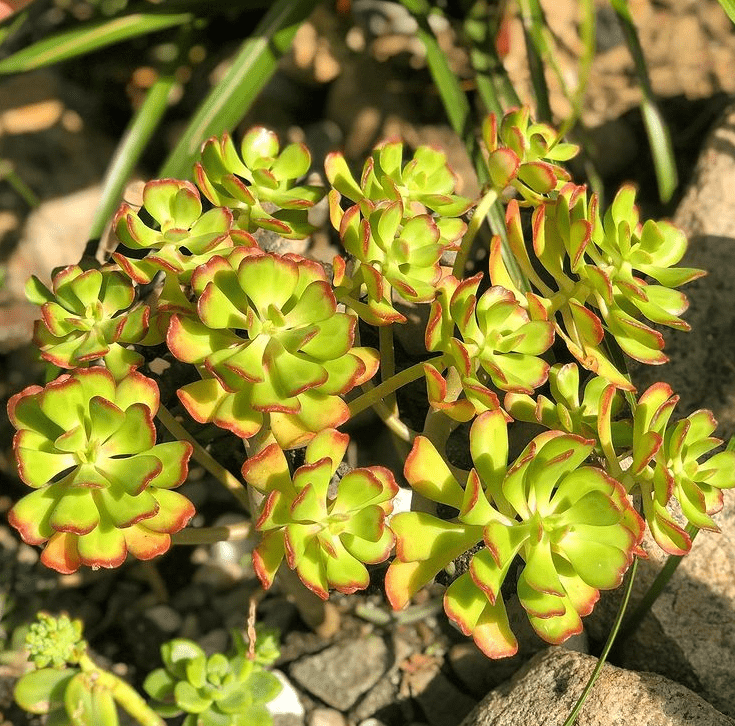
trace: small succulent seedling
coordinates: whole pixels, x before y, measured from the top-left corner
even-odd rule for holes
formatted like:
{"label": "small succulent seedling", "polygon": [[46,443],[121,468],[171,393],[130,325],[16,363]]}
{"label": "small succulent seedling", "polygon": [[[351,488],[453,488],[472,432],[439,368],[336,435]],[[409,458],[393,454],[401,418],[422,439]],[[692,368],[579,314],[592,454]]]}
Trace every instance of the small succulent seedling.
{"label": "small succulent seedling", "polygon": [[80,620],[71,620],[65,613],[56,618],[44,612],[38,613],[36,622],[31,624],[26,639],[26,646],[33,669],[23,675],[15,685],[14,696],[17,703],[31,714],[47,715],[47,724],[55,726],[115,726],[119,725],[118,704],[142,726],[165,726],[163,720],[152,710],[132,687],[112,673],[99,667],[87,654],[87,643],[82,638],[82,624]]}
{"label": "small succulent seedling", "polygon": [[[164,667],[150,673],[144,683],[144,688],[156,701],[155,707],[165,718],[187,713],[182,726],[267,726],[272,723],[272,718],[265,705],[281,691],[281,685],[277,677],[262,668],[263,654],[257,650],[249,657],[247,644],[236,632],[234,652],[227,656],[219,652],[207,657],[201,647],[191,640],[175,639],[164,644],[160,649]],[[277,650],[265,660],[271,662],[279,655]]]}

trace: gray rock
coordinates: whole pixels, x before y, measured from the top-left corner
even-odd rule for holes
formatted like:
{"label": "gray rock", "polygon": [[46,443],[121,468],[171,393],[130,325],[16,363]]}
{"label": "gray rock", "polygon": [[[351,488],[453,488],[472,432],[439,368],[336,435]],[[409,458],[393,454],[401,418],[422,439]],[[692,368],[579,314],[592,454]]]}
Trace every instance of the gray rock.
{"label": "gray rock", "polygon": [[475,700],[460,691],[442,672],[439,671],[427,680],[426,687],[415,693],[414,697],[419,704],[430,726],[453,726],[462,718],[470,712],[475,704]]}
{"label": "gray rock", "polygon": [[314,655],[304,657],[291,665],[290,675],[298,684],[330,706],[345,711],[353,706],[360,696],[377,683],[390,666],[390,656],[387,646],[381,638],[371,635],[357,641],[349,641],[338,643]]}
{"label": "gray rock", "polygon": [[180,630],[182,623],[182,618],[180,614],[170,606],[165,604],[158,604],[145,610],[145,617],[155,623],[162,632],[168,635],[172,635]]}
{"label": "gray rock", "polygon": [[[538,654],[508,682],[490,693],[461,724],[461,726],[518,726],[522,724],[537,726],[560,726],[568,716],[582,691],[595,664],[595,658],[553,646]],[[734,720],[720,713],[698,696],[683,686],[651,673],[637,673],[606,665],[576,720],[577,726],[711,726],[735,726]]]}

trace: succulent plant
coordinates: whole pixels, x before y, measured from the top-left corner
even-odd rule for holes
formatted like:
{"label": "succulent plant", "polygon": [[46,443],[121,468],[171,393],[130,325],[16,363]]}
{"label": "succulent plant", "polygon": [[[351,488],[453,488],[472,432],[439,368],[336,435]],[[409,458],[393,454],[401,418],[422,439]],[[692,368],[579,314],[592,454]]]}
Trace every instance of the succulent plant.
{"label": "succulent plant", "polygon": [[497,389],[529,394],[546,381],[549,365],[539,356],[550,347],[554,339],[554,327],[547,319],[532,320],[510,291],[498,286],[493,287],[478,296],[482,274],[460,281],[451,276],[442,279],[439,297],[433,303],[425,337],[427,350],[445,353],[442,362],[456,371],[466,398],[472,405],[448,398],[446,381],[434,364],[427,364],[426,369],[430,403],[455,418],[468,421],[475,413],[498,407],[497,396],[487,387],[490,382]]}
{"label": "succulent plant", "polygon": [[163,644],[161,651],[164,667],[150,672],[144,683],[144,689],[157,701],[156,708],[165,717],[177,716],[183,712],[188,714],[183,721],[183,726],[267,726],[273,722],[266,705],[282,690],[279,680],[254,660],[249,659],[242,639],[236,642],[235,652],[229,657],[219,652],[207,657],[201,647],[191,640],[176,639]]}
{"label": "succulent plant", "polygon": [[307,210],[324,196],[323,187],[308,185],[296,185],[296,181],[308,172],[311,161],[310,153],[302,143],[292,143],[281,150],[279,140],[275,133],[262,127],[256,127],[249,130],[242,139],[239,156],[230,135],[210,139],[203,145],[201,159],[195,166],[196,181],[205,196],[217,207],[231,209],[235,215],[235,224],[238,229],[252,232],[259,228],[267,229],[289,239],[299,239],[308,236],[314,229],[308,222]]}
{"label": "succulent plant", "polygon": [[285,447],[299,446],[321,429],[339,425],[349,417],[347,406],[340,396],[374,375],[377,363],[371,350],[353,347],[356,318],[337,310],[337,302],[320,264],[295,255],[270,255],[256,248],[240,248],[226,259],[217,256],[198,268],[192,277],[192,287],[197,296],[198,319],[173,316],[168,333],[168,346],[178,359],[205,368],[209,378],[184,386],[178,395],[195,421],[211,421],[246,438],[260,431],[266,412],[275,438]]}
{"label": "succulent plant", "polygon": [[48,566],[64,573],[74,572],[81,564],[97,567],[120,566],[128,553],[145,560],[165,552],[170,547],[170,534],[184,527],[195,512],[189,500],[172,490],[184,481],[192,448],[188,442],[157,443],[153,418],[159,407],[158,389],[154,381],[133,371],[117,383],[110,372],[100,367],[72,370],[44,387],[30,386],[11,398],[8,407],[9,417],[16,429],[14,450],[21,479],[35,490],[17,502],[8,515],[9,522],[18,529],[25,542],[37,545],[46,544],[40,559]]}
{"label": "succulent plant", "polygon": [[[668,223],[648,221],[642,226],[634,203],[634,190],[629,187],[622,188],[601,223],[595,196],[588,199],[585,187],[566,184],[554,199],[537,207],[532,218],[534,256],[553,278],[556,288],[549,287],[534,268],[525,244],[518,203],[510,201],[506,215],[509,244],[521,268],[536,292],[524,293],[516,288],[502,258],[500,238],[494,240],[489,258],[492,282],[512,290],[517,300],[536,317],[541,309],[555,322],[557,332],[580,364],[623,389],[633,390],[632,384],[611,359],[603,344],[605,333],[611,335],[626,354],[643,363],[658,364],[666,362],[663,336],[640,319],[646,317],[652,322],[684,330],[689,327],[678,317],[688,306],[683,293],[670,289],[704,274],[699,270],[672,267],[683,255],[687,243],[681,232]],[[661,281],[661,285],[649,284],[634,274],[636,270]]]}
{"label": "succulent plant", "polygon": [[71,621],[66,613],[56,617],[42,612],[37,614],[37,621],[30,626],[26,641],[30,659],[36,668],[26,673],[17,681],[14,691],[15,702],[31,714],[47,715],[45,722],[51,726],[117,726],[120,722],[116,705],[122,706],[141,726],[165,726],[163,720],[153,711],[130,685],[112,673],[105,670],[92,661],[87,652],[87,644],[82,638],[82,624],[80,620]]}
{"label": "succulent plant", "polygon": [[531,121],[528,106],[509,110],[499,122],[496,114],[490,114],[482,124],[482,139],[484,143],[485,160],[492,186],[499,192],[510,185],[528,202],[541,203],[545,196],[556,190],[570,179],[569,173],[558,163],[567,161],[575,156],[579,150],[576,145],[560,141],[557,132],[548,125]]}
{"label": "succulent plant", "polygon": [[[446,614],[492,658],[512,655],[518,646],[509,626],[500,588],[516,555],[525,562],[518,578],[517,594],[535,631],[548,642],[559,643],[582,628],[581,617],[590,613],[599,596],[599,590],[618,587],[641,541],[645,525],[628,500],[622,486],[602,470],[584,464],[595,442],[554,430],[536,436],[512,464],[508,464],[507,424],[502,410],[484,412],[473,423],[470,434],[470,448],[475,467],[462,487],[429,439],[417,437],[403,471],[415,493],[459,511],[450,522],[422,512],[399,513],[390,523],[396,535],[396,557],[386,575],[386,591],[393,606],[398,608],[457,557],[471,550],[469,569],[454,580],[444,595]],[[475,552],[477,543],[485,545]]]}
{"label": "succulent plant", "polygon": [[446,154],[442,151],[428,146],[419,147],[410,161],[403,166],[404,151],[402,142],[388,141],[377,146],[365,162],[360,181],[356,181],[350,170],[344,157],[340,152],[331,152],[325,160],[325,171],[333,190],[330,194],[330,206],[334,214],[342,195],[363,207],[363,202],[400,202],[405,213],[414,217],[416,205],[421,205],[421,212],[432,211],[444,218],[457,217],[469,210],[473,203],[468,199],[454,194],[457,178],[448,165]]}
{"label": "succulent plant", "polygon": [[[127,203],[122,204],[112,222],[118,237],[125,246],[132,250],[148,250],[148,254],[139,261],[119,252],[114,253],[113,257],[129,277],[141,284],[149,283],[158,271],[173,273],[183,282],[187,282],[192,270],[216,252],[220,254],[234,245],[231,238],[232,214],[227,208],[217,207],[203,213],[199,192],[192,183],[173,179],[161,179],[148,182],[143,189],[143,208],[136,211]],[[143,219],[144,213],[151,219],[150,225]],[[246,244],[244,238],[237,241],[240,246]]]}
{"label": "succulent plant", "polygon": [[[539,393],[534,400],[529,394],[507,393],[504,399],[504,407],[514,419],[541,424],[547,428],[573,433],[588,439],[597,439],[601,396],[603,391],[610,384],[605,379],[598,376],[590,376],[584,387],[584,395],[580,398],[580,379],[578,366],[573,363],[552,365],[549,372],[549,385],[551,398]],[[622,408],[623,401],[620,394],[616,392],[611,403],[613,438],[622,445],[630,438],[630,420],[614,420]]]}
{"label": "succulent plant", "polygon": [[[392,289],[405,300],[413,303],[430,301],[434,299],[441,274],[440,259],[444,251],[453,247],[453,242],[443,237],[440,227],[429,214],[404,218],[403,202],[398,201],[378,205],[368,202],[350,207],[345,213],[337,215],[339,233],[345,249],[356,261],[349,280],[345,280],[345,267],[341,257],[335,259],[335,285],[344,287],[339,293],[341,299],[355,309],[361,317],[371,324],[381,325],[405,321],[405,317],[393,307]],[[353,292],[363,285],[367,293],[367,303],[358,302]],[[460,220],[460,226],[450,232],[460,237],[466,225]]]}
{"label": "succulent plant", "polygon": [[31,278],[26,287],[28,300],[41,306],[42,318],[34,325],[34,342],[39,348],[44,359],[62,368],[82,367],[96,360],[104,358],[105,364],[119,378],[143,362],[142,356],[124,347],[125,344],[138,343],[145,335],[148,329],[149,307],[141,304],[134,307],[135,291],[131,283],[120,273],[109,269],[84,271],[81,267],[75,265],[64,268],[54,275],[50,291],[36,276]]}
{"label": "succulent plant", "polygon": [[[638,398],[633,419],[632,435],[620,441],[615,437],[610,402],[616,391],[609,385],[601,395],[598,428],[601,443],[612,472],[624,485],[628,491],[640,494],[647,525],[659,546],[669,554],[684,555],[691,549],[691,539],[681,523],[676,520],[668,506],[672,500],[678,501],[685,518],[698,528],[719,530],[711,517],[723,507],[722,489],[735,487],[735,451],[722,451],[704,460],[698,461],[721,444],[721,440],[711,436],[717,425],[711,411],[699,410],[671,426],[670,419],[679,398],[666,383],[655,383]],[[630,452],[632,458],[623,471],[622,464]]]}
{"label": "succulent plant", "polygon": [[392,500],[398,489],[392,473],[384,467],[375,466],[350,470],[335,483],[335,475],[347,448],[349,436],[328,428],[316,435],[306,448],[305,463],[291,475],[283,451],[274,443],[244,463],[242,473],[248,483],[266,496],[256,527],[264,536],[252,555],[255,569],[265,589],[269,588],[284,558],[306,586],[325,600],[330,587],[349,594],[369,585],[368,571],[363,563],[374,564],[387,560],[395,539],[384,518],[392,512]]}

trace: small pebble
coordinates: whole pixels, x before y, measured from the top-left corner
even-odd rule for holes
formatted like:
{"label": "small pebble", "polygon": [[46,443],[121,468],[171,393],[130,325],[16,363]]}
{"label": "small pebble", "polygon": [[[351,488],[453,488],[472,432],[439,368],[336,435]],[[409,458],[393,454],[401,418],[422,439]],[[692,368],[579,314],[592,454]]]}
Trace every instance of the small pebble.
{"label": "small pebble", "polygon": [[145,617],[151,621],[165,634],[173,634],[179,631],[182,624],[182,619],[180,614],[170,606],[165,604],[159,604],[148,608],[145,612]]}
{"label": "small pebble", "polygon": [[343,715],[338,710],[327,708],[315,708],[310,714],[307,721],[307,726],[347,726],[347,722]]}

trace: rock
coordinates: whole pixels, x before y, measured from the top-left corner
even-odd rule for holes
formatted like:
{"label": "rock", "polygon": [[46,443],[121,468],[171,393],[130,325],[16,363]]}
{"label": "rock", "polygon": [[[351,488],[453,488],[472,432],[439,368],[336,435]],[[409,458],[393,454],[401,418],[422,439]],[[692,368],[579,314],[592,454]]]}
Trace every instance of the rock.
{"label": "rock", "polygon": [[305,720],[305,710],[303,705],[297,692],[285,674],[278,670],[273,670],[272,672],[282,684],[282,689],[276,698],[268,703],[267,707],[273,718],[273,726],[304,726]]}
{"label": "rock", "polygon": [[315,708],[309,715],[307,722],[307,726],[347,726],[347,722],[344,717],[339,711],[329,708]]}
{"label": "rock", "polygon": [[[735,654],[731,645],[735,640],[735,496],[727,491],[724,510],[714,518],[723,530],[721,534],[702,531],[696,538],[689,554],[684,557],[672,579],[653,605],[650,613],[620,650],[620,664],[628,668],[651,670],[676,680],[693,689],[722,712],[735,717]],[[639,568],[644,583],[650,581],[663,564],[664,558],[660,553],[654,560],[641,562]]]}
{"label": "rock", "polygon": [[[538,654],[508,682],[490,693],[463,722],[460,726],[517,726],[522,723],[537,726],[560,726],[569,715],[595,666],[595,658],[553,646]],[[637,673],[606,665],[576,720],[577,726],[719,726],[735,726],[734,720],[720,713],[686,687],[651,673]]]}
{"label": "rock", "polygon": [[354,720],[361,723],[378,714],[384,719],[394,721],[403,714],[398,691],[397,679],[388,674],[384,676],[373,686],[350,712],[350,717]]}
{"label": "rock", "polygon": [[182,617],[177,611],[170,606],[165,604],[158,604],[145,610],[144,616],[150,620],[164,633],[168,635],[172,635],[178,632],[182,624]]}
{"label": "rock", "polygon": [[457,722],[471,711],[475,704],[476,700],[462,693],[442,672],[438,671],[427,679],[424,688],[416,692],[414,697],[419,704],[430,726],[454,726]]}
{"label": "rock", "polygon": [[368,636],[358,640],[338,643],[314,655],[304,657],[291,665],[290,674],[298,684],[330,706],[345,711],[353,706],[360,696],[376,684],[387,670],[390,664],[390,654],[384,641],[376,636]]}
{"label": "rock", "polygon": [[76,192],[43,202],[29,216],[22,232],[20,241],[7,263],[6,279],[8,292],[16,299],[23,299],[24,284],[31,275],[37,275],[45,284],[49,284],[53,268],[77,263],[85,248],[91,223],[102,191],[99,186],[93,186]]}

